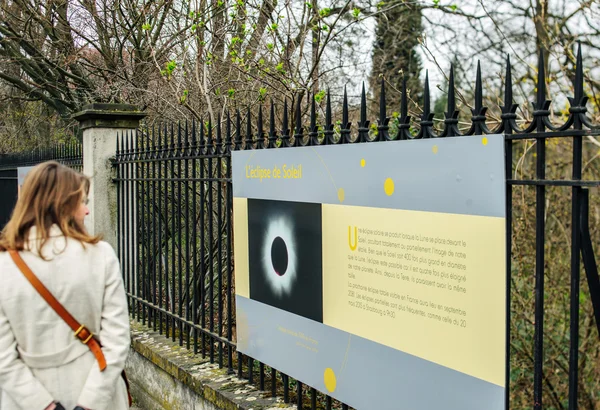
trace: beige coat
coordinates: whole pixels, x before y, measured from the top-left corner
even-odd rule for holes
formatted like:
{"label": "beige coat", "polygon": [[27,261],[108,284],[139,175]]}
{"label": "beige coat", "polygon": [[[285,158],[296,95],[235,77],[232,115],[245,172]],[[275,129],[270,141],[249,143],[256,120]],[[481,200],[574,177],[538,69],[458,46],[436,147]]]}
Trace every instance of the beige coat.
{"label": "beige coat", "polygon": [[[73,409],[77,404],[95,410],[123,410],[128,408],[125,384],[120,376],[129,350],[130,338],[128,308],[119,263],[113,248],[105,242],[83,247],[79,242],[63,236],[56,225],[51,229],[51,237],[42,251],[51,261],[44,261],[34,252],[23,251],[20,255],[42,282],[77,320],[99,336],[108,367],[101,373],[95,358],[88,348],[75,338],[70,328],[47,304],[17,268],[7,252],[0,252],[0,389],[2,393],[0,410],[42,410],[53,400],[60,401],[67,410]],[[35,228],[30,230],[30,240],[35,239]]]}

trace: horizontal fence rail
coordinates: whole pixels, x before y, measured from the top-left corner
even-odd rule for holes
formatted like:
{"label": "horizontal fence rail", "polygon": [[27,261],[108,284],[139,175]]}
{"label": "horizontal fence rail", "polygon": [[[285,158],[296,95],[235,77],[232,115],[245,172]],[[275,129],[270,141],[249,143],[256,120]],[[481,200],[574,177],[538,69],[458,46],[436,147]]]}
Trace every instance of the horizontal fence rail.
{"label": "horizontal fence rail", "polygon": [[[183,345],[255,384],[262,390],[269,389],[271,395],[282,395],[285,402],[296,402],[299,408],[325,409],[349,407],[265,365],[236,352],[235,290],[233,266],[231,155],[232,150],[275,149],[302,146],[329,145],[495,134],[505,134],[506,156],[507,340],[507,402],[520,400],[510,408],[546,408],[567,409],[588,408],[600,396],[583,385],[582,372],[589,374],[589,363],[580,357],[581,313],[591,312],[592,321],[583,321],[597,344],[600,328],[600,285],[593,247],[599,232],[590,230],[590,189],[600,187],[597,173],[584,180],[584,138],[600,135],[600,131],[587,116],[581,48],[577,55],[574,89],[566,121],[558,125],[551,114],[546,85],[543,56],[539,60],[537,90],[530,124],[517,123],[517,106],[513,100],[510,60],[506,69],[504,96],[499,123],[488,127],[487,108],[483,104],[481,69],[477,68],[474,106],[468,129],[459,129],[453,68],[449,76],[447,109],[441,130],[434,127],[428,80],[425,84],[421,118],[409,118],[407,92],[403,90],[398,118],[388,118],[384,81],[380,91],[379,116],[375,127],[367,118],[367,99],[363,86],[359,118],[354,127],[350,122],[350,107],[345,93],[341,111],[341,121],[334,123],[331,98],[326,96],[323,125],[319,123],[317,99],[310,99],[309,127],[304,127],[301,97],[291,113],[285,101],[279,128],[274,103],[270,103],[267,129],[262,107],[253,115],[249,108],[243,117],[239,111],[213,120],[184,122],[119,134],[115,162],[118,191],[118,244],[132,316]],[[547,303],[555,288],[546,288],[546,280],[566,280],[566,336],[545,333]],[[548,216],[548,196],[564,202],[565,220],[551,222]],[[569,157],[568,168],[550,167],[549,155],[556,156],[550,141],[555,139],[561,158]],[[546,236],[548,230],[560,225],[567,240],[555,245],[555,238]],[[565,361],[547,364],[548,352],[555,354],[558,348]],[[568,243],[562,252],[549,254],[548,247]],[[580,261],[582,256],[586,275],[582,282]],[[525,154],[535,147],[534,157]],[[565,268],[565,275],[553,274]],[[564,261],[559,257],[563,253],[569,255]],[[530,304],[531,311],[520,311]]]}

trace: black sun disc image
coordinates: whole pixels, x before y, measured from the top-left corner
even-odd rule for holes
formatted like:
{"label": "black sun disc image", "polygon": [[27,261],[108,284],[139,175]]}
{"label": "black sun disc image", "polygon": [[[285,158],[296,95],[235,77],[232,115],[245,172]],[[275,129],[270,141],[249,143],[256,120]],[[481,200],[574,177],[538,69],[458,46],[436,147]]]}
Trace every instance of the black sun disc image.
{"label": "black sun disc image", "polygon": [[271,247],[271,261],[276,274],[282,276],[286,273],[288,265],[288,253],[287,246],[284,240],[278,235],[273,241]]}
{"label": "black sun disc image", "polygon": [[248,199],[248,224],[250,291],[250,298],[277,308],[317,321],[322,322],[322,263],[321,204],[266,200]]}

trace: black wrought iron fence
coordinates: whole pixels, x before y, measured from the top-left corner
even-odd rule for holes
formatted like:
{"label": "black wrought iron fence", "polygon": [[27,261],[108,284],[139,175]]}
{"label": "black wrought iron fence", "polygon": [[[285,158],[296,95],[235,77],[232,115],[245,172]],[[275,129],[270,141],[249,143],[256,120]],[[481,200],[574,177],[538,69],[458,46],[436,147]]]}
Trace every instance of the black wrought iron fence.
{"label": "black wrought iron fence", "polygon": [[[359,120],[354,127],[350,122],[350,107],[344,94],[340,122],[334,125],[331,99],[327,96],[324,109],[324,124],[318,124],[319,107],[314,98],[310,102],[310,126],[304,128],[301,101],[295,102],[294,129],[291,134],[287,103],[283,106],[281,126],[277,128],[276,109],[271,103],[268,122],[263,117],[262,107],[252,119],[251,111],[211,121],[170,124],[119,136],[117,157],[114,162],[117,171],[119,248],[132,315],[185,346],[258,385],[261,390],[269,388],[272,395],[281,394],[285,401],[312,408],[348,407],[234,350],[236,334],[233,270],[231,150],[272,149],[310,145],[330,145],[504,133],[506,146],[507,232],[507,404],[510,408],[559,409],[597,409],[600,400],[599,367],[597,358],[600,327],[600,287],[593,245],[600,237],[597,221],[600,174],[595,137],[600,133],[587,116],[582,57],[578,51],[574,87],[566,122],[557,125],[551,114],[542,57],[538,69],[537,94],[530,123],[517,116],[518,105],[513,100],[510,61],[506,70],[503,106],[499,107],[499,121],[492,125],[483,102],[481,73],[478,67],[470,127],[460,130],[452,70],[449,77],[447,110],[441,130],[436,130],[426,81],[421,119],[409,118],[406,90],[402,93],[399,116],[389,120],[383,81],[377,126],[372,126],[367,117],[367,99],[363,88]],[[584,261],[585,277],[581,277],[580,257]]]}
{"label": "black wrought iron fence", "polygon": [[46,148],[12,154],[0,155],[0,228],[4,227],[9,219],[17,199],[18,191],[18,169],[22,167],[30,167],[49,160],[55,160],[76,170],[82,173],[83,167],[83,150],[81,145],[76,143],[70,144],[57,144]]}

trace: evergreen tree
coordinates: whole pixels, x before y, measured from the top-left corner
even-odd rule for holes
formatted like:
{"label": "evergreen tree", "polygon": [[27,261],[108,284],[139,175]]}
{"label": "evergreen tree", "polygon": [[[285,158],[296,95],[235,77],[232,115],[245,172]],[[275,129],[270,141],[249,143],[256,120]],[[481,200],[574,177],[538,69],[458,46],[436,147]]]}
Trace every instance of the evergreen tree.
{"label": "evergreen tree", "polygon": [[372,71],[369,80],[375,103],[377,107],[379,103],[381,76],[386,79],[386,98],[388,107],[399,107],[403,80],[406,75],[407,89],[411,99],[418,102],[422,95],[423,86],[419,78],[422,65],[421,59],[416,50],[419,43],[419,38],[422,34],[422,12],[419,6],[406,0],[397,0],[396,4],[384,3],[383,7],[390,8],[376,16],[376,35],[372,57]]}

